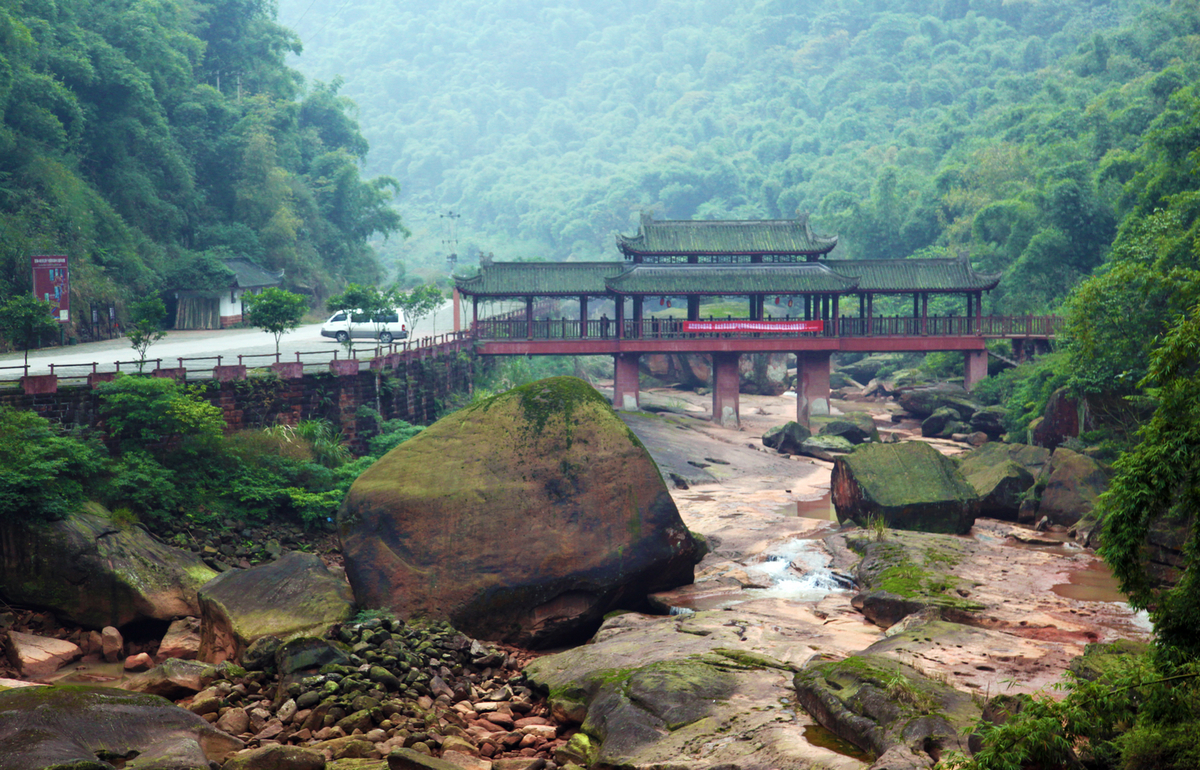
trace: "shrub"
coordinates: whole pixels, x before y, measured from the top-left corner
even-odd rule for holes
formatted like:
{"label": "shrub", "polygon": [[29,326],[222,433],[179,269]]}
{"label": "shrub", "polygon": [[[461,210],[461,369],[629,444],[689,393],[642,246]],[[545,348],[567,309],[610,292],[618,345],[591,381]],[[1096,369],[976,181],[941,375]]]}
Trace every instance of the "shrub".
{"label": "shrub", "polygon": [[87,488],[102,471],[104,451],[98,444],[68,433],[32,412],[0,408],[0,518],[21,518],[31,520],[53,520],[62,518],[78,510],[83,504]]}

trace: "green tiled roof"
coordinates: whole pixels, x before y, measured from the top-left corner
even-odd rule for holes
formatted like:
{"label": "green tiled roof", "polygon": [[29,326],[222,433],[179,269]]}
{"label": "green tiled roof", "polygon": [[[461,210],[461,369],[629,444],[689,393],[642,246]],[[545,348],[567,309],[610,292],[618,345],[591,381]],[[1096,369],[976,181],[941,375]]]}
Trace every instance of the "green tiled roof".
{"label": "green tiled roof", "polygon": [[654,220],[644,214],[637,236],[617,236],[617,247],[627,255],[663,255],[757,254],[794,255],[823,254],[831,250],[837,243],[837,236],[823,237],[814,235],[808,225],[806,216],[793,220],[733,221]]}
{"label": "green tiled roof", "polygon": [[857,278],[858,291],[881,292],[912,292],[916,291],[953,292],[990,290],[996,287],[1000,279],[1000,274],[986,274],[974,272],[964,252],[956,258],[879,260],[822,260],[818,262],[847,277]]}
{"label": "green tiled roof", "polygon": [[619,273],[627,267],[623,262],[544,263],[496,262],[481,266],[479,275],[466,279],[455,279],[460,293],[469,295],[506,296],[559,296],[600,295],[606,293],[606,279]]}
{"label": "green tiled roof", "polygon": [[856,280],[839,274],[818,263],[699,265],[673,265],[639,264],[608,280],[608,289],[619,294],[691,294],[712,295],[765,294],[838,293],[855,290]]}
{"label": "green tiled roof", "polygon": [[277,273],[266,270],[246,260],[238,259],[223,260],[223,265],[234,274],[231,285],[241,288],[257,288],[267,286],[276,286],[280,284],[284,274],[282,270]]}

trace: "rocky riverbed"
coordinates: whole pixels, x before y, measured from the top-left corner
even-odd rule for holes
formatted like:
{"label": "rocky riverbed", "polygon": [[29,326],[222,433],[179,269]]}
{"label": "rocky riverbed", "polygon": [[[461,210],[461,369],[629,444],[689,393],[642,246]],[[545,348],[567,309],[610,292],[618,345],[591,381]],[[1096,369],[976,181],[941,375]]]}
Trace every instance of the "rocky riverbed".
{"label": "rocky riverbed", "polygon": [[[845,741],[863,727],[806,673],[830,661],[855,660],[862,687],[883,686],[878,679],[897,674],[942,688],[965,695],[960,720],[991,694],[1045,691],[1089,642],[1146,637],[1146,626],[1122,602],[1095,556],[1058,531],[1042,532],[981,518],[967,537],[839,528],[828,498],[832,463],[763,449],[762,433],[794,417],[794,401],[785,396],[742,396],[742,429],[719,428],[707,420],[707,397],[663,389],[643,393],[644,411],[622,416],[656,459],[686,525],[708,543],[693,584],[652,597],[662,614],[614,613],[587,644],[547,654],[479,643],[444,625],[406,624],[382,614],[340,623],[326,636],[282,644],[267,638],[250,646],[239,665],[210,666],[178,660],[133,677],[123,672],[105,635],[58,626],[47,614],[19,612],[6,619],[17,630],[73,641],[85,659],[60,670],[78,684],[116,685],[173,699],[200,721],[175,731],[183,742],[211,742],[211,725],[236,739],[213,750],[228,769],[285,766],[343,768],[458,767],[467,770],[552,770],[572,764],[597,767],[864,768],[873,760]],[[943,750],[960,748],[956,725],[925,718],[927,750],[912,753],[883,722],[868,743],[888,767],[928,767]],[[883,401],[835,402],[835,408],[871,412],[883,439],[919,438],[919,422],[892,418],[896,405]],[[247,533],[238,533],[233,541],[199,545],[200,554],[231,561],[261,557],[237,552]],[[148,662],[163,651],[155,640],[117,642],[119,653]],[[945,454],[963,451],[958,442],[927,440]],[[892,592],[898,574],[907,582],[903,601]],[[325,560],[340,575],[336,554]]]}

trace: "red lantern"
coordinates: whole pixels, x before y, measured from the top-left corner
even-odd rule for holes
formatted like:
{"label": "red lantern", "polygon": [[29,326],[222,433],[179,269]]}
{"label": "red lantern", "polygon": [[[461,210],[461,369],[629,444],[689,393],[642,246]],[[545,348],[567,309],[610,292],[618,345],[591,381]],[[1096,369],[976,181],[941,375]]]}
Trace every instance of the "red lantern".
{"label": "red lantern", "polygon": [[779,306],[778,305],[780,304],[780,298],[778,295],[775,299],[775,305]]}
{"label": "red lantern", "polygon": [[672,301],[668,300],[666,302],[666,307],[670,308],[671,306],[671,302]]}
{"label": "red lantern", "polygon": [[665,301],[665,298],[660,297],[660,306],[664,305]]}
{"label": "red lantern", "polygon": [[793,303],[793,300],[790,296],[787,305],[789,308],[792,307]]}

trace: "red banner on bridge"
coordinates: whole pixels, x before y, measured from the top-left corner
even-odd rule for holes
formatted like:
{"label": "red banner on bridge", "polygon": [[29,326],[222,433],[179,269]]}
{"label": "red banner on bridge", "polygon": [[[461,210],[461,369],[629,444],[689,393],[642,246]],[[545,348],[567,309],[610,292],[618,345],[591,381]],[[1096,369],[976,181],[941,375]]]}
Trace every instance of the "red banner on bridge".
{"label": "red banner on bridge", "polygon": [[49,301],[54,305],[50,313],[58,321],[64,323],[69,320],[69,279],[68,260],[66,256],[52,256],[38,255],[31,258],[33,293],[36,298]]}
{"label": "red banner on bridge", "polygon": [[726,321],[683,321],[683,331],[688,333],[693,332],[764,332],[769,333],[792,332],[801,333],[822,332],[824,328],[824,321],[820,320],[800,321],[763,321],[730,320]]}

